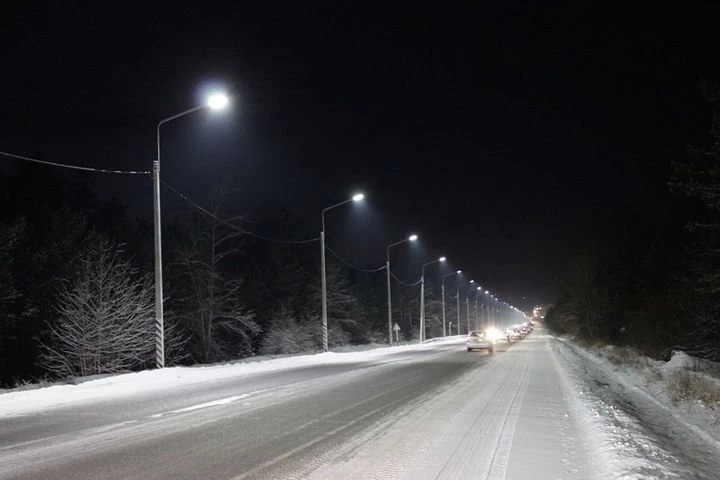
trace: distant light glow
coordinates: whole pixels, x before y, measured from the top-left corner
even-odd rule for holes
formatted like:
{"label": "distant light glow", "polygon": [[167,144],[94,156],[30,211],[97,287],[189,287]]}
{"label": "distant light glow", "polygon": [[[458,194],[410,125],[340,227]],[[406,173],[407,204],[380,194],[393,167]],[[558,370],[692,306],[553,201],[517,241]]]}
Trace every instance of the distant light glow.
{"label": "distant light glow", "polygon": [[487,290],[486,289],[485,294],[489,294],[491,293]]}
{"label": "distant light glow", "polygon": [[457,269],[456,274],[461,274],[462,272],[462,270],[458,270]]}
{"label": "distant light glow", "polygon": [[478,286],[477,289],[478,291],[482,291],[482,287]]}
{"label": "distant light glow", "polygon": [[221,109],[227,106],[229,102],[228,98],[225,94],[217,93],[208,97],[207,104],[211,109],[216,110]]}
{"label": "distant light glow", "polygon": [[471,284],[476,282],[473,281],[475,280],[470,280],[469,284],[470,282]]}
{"label": "distant light glow", "polygon": [[438,260],[440,262],[444,262],[446,261],[446,257],[445,256],[441,256]]}
{"label": "distant light glow", "polygon": [[362,193],[356,193],[352,198],[353,201],[356,202],[362,201],[364,198],[364,194]]}
{"label": "distant light glow", "polygon": [[414,234],[413,234],[408,237],[409,242],[410,241],[416,241],[418,239],[418,235]]}

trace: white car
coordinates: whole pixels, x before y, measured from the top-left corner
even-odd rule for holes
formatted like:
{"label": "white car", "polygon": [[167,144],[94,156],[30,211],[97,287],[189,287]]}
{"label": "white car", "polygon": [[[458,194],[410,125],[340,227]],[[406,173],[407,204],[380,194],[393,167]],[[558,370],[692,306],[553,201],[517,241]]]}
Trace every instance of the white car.
{"label": "white car", "polygon": [[488,338],[484,332],[480,331],[471,331],[468,335],[466,342],[468,352],[475,350],[483,349],[487,350],[490,354],[494,353],[494,343],[492,339]]}

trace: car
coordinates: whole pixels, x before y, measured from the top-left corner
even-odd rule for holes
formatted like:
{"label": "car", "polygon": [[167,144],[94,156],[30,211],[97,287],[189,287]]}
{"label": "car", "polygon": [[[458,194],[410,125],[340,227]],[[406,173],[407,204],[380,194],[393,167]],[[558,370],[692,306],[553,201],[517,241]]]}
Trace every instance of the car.
{"label": "car", "polygon": [[479,350],[483,349],[488,351],[490,354],[494,353],[494,344],[493,340],[486,335],[485,332],[479,331],[470,331],[466,341],[467,351],[470,352],[474,350]]}
{"label": "car", "polygon": [[506,329],[505,333],[508,342],[517,341],[521,340],[523,337],[519,329],[518,329],[514,327],[509,327],[511,328]]}

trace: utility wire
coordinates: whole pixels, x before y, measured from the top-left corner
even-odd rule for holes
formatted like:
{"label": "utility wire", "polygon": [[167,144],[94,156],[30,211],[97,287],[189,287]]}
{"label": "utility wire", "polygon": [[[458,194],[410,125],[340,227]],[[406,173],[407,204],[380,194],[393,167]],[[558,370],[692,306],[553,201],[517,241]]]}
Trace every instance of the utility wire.
{"label": "utility wire", "polygon": [[401,280],[391,271],[391,276],[399,283],[404,286],[411,287],[417,286],[418,285],[422,282],[422,278],[417,281],[417,282],[409,284],[410,283],[406,283]]}
{"label": "utility wire", "polygon": [[126,171],[116,170],[100,169],[60,163],[45,161],[33,158],[0,151],[0,155],[10,157],[19,160],[47,165],[65,168],[98,173],[119,174],[150,175],[152,171]]}
{"label": "utility wire", "polygon": [[267,241],[284,244],[306,244],[319,241],[319,237],[307,240],[296,241],[277,239],[260,235],[243,229],[219,217],[191,200],[186,196],[172,187],[165,181],[161,180],[161,183],[174,193],[184,200],[189,204],[208,216],[229,227],[243,234]]}
{"label": "utility wire", "polygon": [[372,273],[380,271],[385,269],[387,267],[384,265],[374,269],[365,269],[354,265],[340,256],[340,255],[333,251],[330,247],[326,246],[326,249],[336,257],[340,262],[344,264],[350,268],[363,272],[368,273]]}

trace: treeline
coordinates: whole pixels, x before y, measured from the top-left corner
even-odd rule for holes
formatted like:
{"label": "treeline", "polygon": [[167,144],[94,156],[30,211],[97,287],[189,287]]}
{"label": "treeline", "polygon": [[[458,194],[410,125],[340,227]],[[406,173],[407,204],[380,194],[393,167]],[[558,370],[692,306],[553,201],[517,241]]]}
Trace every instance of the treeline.
{"label": "treeline", "polygon": [[[92,178],[84,174],[67,176],[48,167],[20,163],[0,179],[0,386],[7,387],[33,380],[152,368],[154,361],[153,231],[149,219],[129,218],[127,206],[118,200],[101,200],[92,192]],[[189,207],[185,213],[164,219],[163,239],[166,357],[167,364],[188,364],[226,361],[259,354],[281,354],[321,350],[322,345],[319,261],[319,242],[288,244],[269,241],[248,234],[256,231],[259,220],[263,221],[263,236],[289,239],[297,228],[283,212],[265,213],[262,220],[246,213],[231,191],[218,193],[208,205],[209,215]],[[351,268],[328,252],[327,258],[329,346],[387,342],[387,313],[384,271],[364,272]],[[393,284],[394,320],[401,326],[401,341],[418,338],[419,289]],[[426,283],[427,337],[442,335],[441,310],[435,285]],[[450,304],[446,314],[454,319],[457,314]]]}
{"label": "treeline", "polygon": [[624,235],[612,249],[602,248],[588,249],[578,256],[573,273],[564,281],[565,291],[546,316],[546,325],[556,332],[571,334],[582,340],[635,346],[658,358],[667,358],[673,349],[681,349],[695,355],[714,360],[720,360],[720,90],[716,84],[703,86],[705,97],[712,103],[714,114],[708,146],[690,148],[688,158],[674,162],[668,185],[673,198],[668,210],[651,212],[628,221],[624,226]]}

